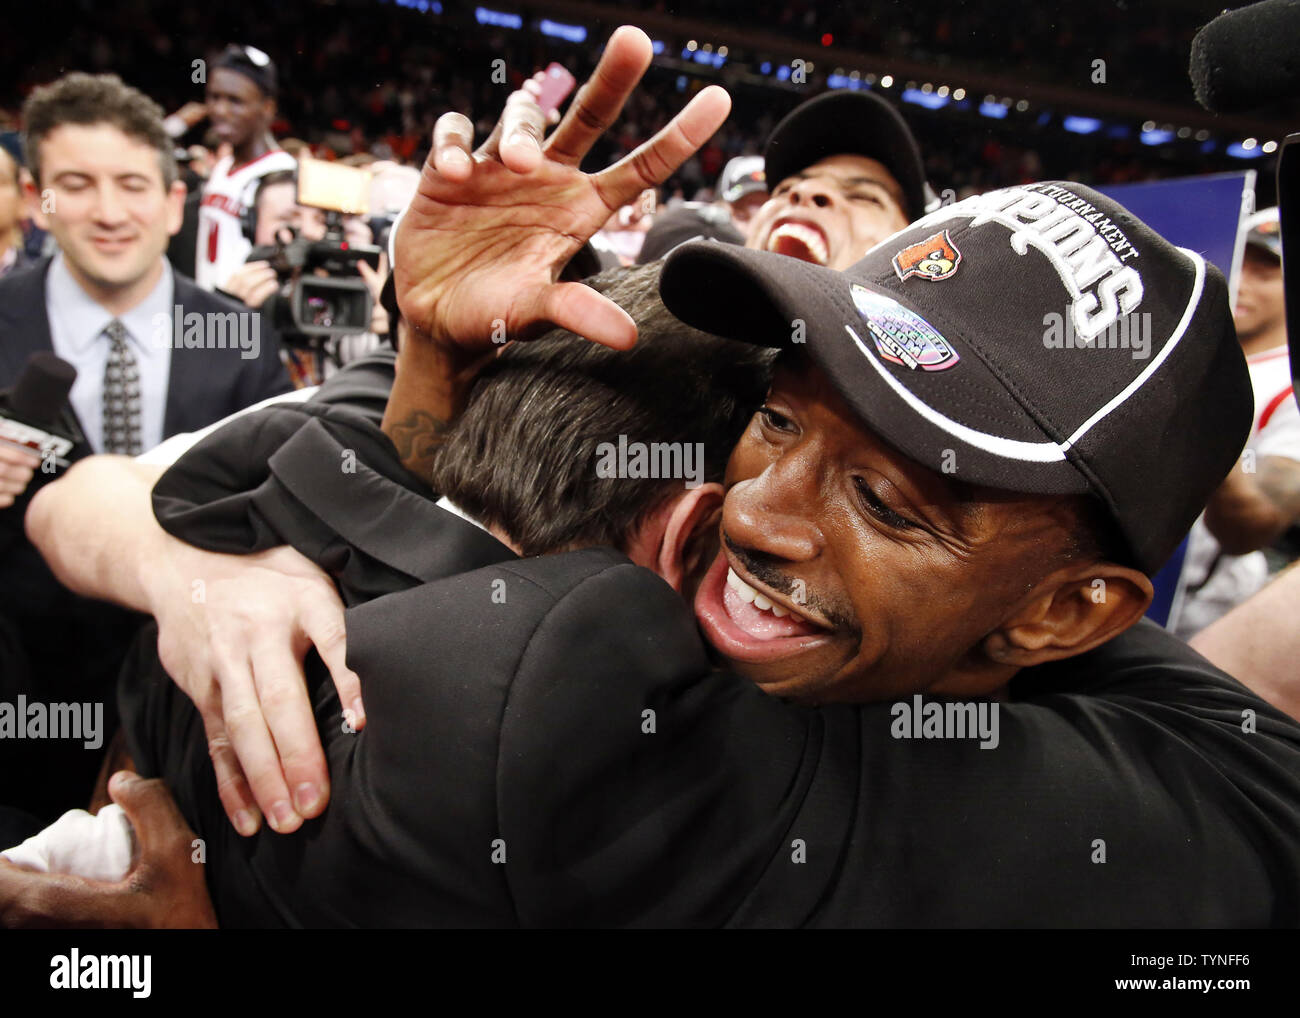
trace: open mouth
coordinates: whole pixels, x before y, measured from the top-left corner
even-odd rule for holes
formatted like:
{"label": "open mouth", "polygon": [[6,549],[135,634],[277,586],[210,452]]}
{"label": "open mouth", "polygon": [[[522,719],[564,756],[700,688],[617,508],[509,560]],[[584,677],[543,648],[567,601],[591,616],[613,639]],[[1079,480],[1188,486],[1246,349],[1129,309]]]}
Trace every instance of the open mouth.
{"label": "open mouth", "polygon": [[753,662],[766,662],[797,654],[828,641],[833,635],[829,626],[807,614],[807,610],[795,604],[787,597],[769,589],[730,563],[725,552],[721,552],[701,585],[695,601],[697,619],[710,643],[727,658]]}
{"label": "open mouth", "polygon": [[770,231],[766,243],[766,249],[820,265],[827,265],[829,258],[829,245],[825,233],[818,226],[802,220],[782,219],[777,222]]}

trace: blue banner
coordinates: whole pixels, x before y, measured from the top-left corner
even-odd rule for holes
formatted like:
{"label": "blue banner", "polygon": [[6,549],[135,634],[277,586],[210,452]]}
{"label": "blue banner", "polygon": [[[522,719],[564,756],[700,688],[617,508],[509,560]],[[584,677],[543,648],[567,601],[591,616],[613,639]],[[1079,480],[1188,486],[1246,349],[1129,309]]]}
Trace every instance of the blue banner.
{"label": "blue banner", "polygon": [[[1229,282],[1230,299],[1235,299],[1242,254],[1241,220],[1252,210],[1255,172],[1247,171],[1096,188],[1120,203],[1172,243],[1197,252],[1221,270]],[[1185,538],[1167,564],[1152,579],[1156,593],[1146,615],[1161,625],[1167,625],[1188,543]]]}

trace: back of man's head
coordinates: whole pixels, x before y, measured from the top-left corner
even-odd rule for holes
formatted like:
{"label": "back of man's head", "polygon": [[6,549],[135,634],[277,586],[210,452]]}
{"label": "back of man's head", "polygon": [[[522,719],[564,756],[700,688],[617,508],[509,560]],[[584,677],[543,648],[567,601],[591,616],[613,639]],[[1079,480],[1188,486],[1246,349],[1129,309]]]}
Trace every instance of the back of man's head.
{"label": "back of man's head", "polygon": [[[613,351],[559,329],[534,342],[510,345],[482,374],[467,409],[436,458],[432,486],[480,522],[507,535],[522,555],[534,555],[600,544],[625,549],[639,522],[690,484],[721,480],[733,446],[767,391],[772,352],[710,336],[684,325],[665,309],[658,296],[659,263],[609,271],[587,282],[626,309],[638,326],[638,344],[630,352]],[[688,468],[669,478],[661,468],[666,462]]]}
{"label": "back of man's head", "polygon": [[109,123],[124,134],[157,149],[164,189],[169,188],[178,176],[172,141],[163,126],[163,111],[156,103],[141,92],[123,83],[119,77],[110,74],[92,75],[81,72],[72,72],[49,84],[33,90],[23,107],[24,145],[29,168],[38,187],[42,186],[40,143],[55,129],[66,124],[89,126]]}

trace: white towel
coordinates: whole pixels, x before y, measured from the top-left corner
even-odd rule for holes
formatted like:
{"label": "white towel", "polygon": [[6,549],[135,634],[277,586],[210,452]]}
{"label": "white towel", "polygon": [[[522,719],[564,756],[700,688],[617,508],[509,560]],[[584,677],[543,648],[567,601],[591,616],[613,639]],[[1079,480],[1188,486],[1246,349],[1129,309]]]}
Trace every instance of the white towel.
{"label": "white towel", "polygon": [[132,825],[120,806],[110,803],[94,815],[80,809],[68,811],[54,823],[17,846],[0,853],[6,859],[16,864],[42,872],[68,874],[88,878],[115,882],[124,878],[134,865],[138,848]]}

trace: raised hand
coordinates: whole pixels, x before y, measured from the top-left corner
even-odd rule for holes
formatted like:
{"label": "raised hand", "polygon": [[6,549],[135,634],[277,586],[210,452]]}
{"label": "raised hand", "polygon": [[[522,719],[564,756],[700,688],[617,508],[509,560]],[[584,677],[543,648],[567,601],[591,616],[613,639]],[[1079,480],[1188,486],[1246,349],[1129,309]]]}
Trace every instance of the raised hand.
{"label": "raised hand", "polygon": [[494,132],[472,153],[473,127],[461,113],[447,113],[438,121],[418,189],[397,230],[395,270],[398,302],[414,343],[430,343],[450,352],[479,355],[492,349],[493,338],[528,339],[554,324],[616,349],[635,343],[635,324],[616,304],[579,283],[556,283],[560,270],[615,210],[666,179],[716,131],[730,111],[730,98],[720,86],[702,89],[662,131],[618,163],[593,175],[581,172],[578,165],[602,133],[612,124],[653,58],[650,40],[639,29],[623,26],[611,36],[602,59],[551,136],[543,141],[546,118],[536,101],[534,81],[512,95]]}

